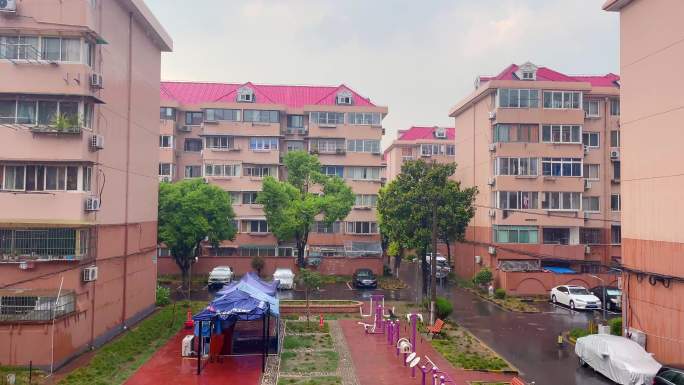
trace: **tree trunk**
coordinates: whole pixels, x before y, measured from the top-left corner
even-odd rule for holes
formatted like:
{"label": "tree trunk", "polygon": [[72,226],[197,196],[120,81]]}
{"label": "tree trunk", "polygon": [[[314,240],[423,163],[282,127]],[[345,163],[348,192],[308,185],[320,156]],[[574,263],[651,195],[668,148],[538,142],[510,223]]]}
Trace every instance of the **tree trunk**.
{"label": "tree trunk", "polygon": [[421,254],[421,258],[422,284],[422,293],[424,297],[428,294],[429,270],[429,266],[427,260],[427,247],[424,246],[419,250]]}
{"label": "tree trunk", "polygon": [[401,263],[402,255],[400,252],[399,254],[394,257],[394,270],[396,278],[399,278],[399,271]]}
{"label": "tree trunk", "polygon": [[305,266],[304,253],[305,245],[300,245],[298,242],[297,246],[298,254],[297,259],[297,263],[300,268],[304,268]]}
{"label": "tree trunk", "polygon": [[446,245],[447,249],[447,255],[448,263],[450,266],[452,262],[451,257],[450,243],[448,238],[445,237],[444,241]]}
{"label": "tree trunk", "polygon": [[305,289],[306,309],[306,314],[307,330],[309,329],[310,325],[310,312],[309,293],[310,289],[308,287]]}

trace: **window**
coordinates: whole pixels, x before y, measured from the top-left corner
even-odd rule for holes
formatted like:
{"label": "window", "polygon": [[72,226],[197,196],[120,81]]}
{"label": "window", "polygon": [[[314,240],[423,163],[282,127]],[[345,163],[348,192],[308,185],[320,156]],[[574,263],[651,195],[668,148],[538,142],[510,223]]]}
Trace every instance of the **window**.
{"label": "window", "polygon": [[255,97],[254,92],[251,88],[247,87],[241,87],[237,92],[236,100],[239,102],[253,102],[255,101]]}
{"label": "window", "polygon": [[253,257],[260,256],[264,257],[269,256],[276,256],[276,247],[269,247],[249,246],[247,247],[240,247],[238,250],[238,254],[241,256],[248,256]]}
{"label": "window", "polygon": [[167,135],[160,135],[159,140],[159,147],[162,148],[172,148],[173,146],[173,136]]}
{"label": "window", "polygon": [[88,66],[93,67],[93,66],[95,59],[95,45],[91,43],[86,42],[84,45],[84,57],[85,61]]}
{"label": "window", "polygon": [[542,192],[542,209],[558,211],[576,211],[580,210],[581,198],[581,193],[577,192]]}
{"label": "window", "polygon": [[35,60],[39,59],[40,53],[39,38],[34,36],[0,36],[0,58],[5,59]]}
{"label": "window", "polygon": [[584,211],[587,212],[600,212],[600,198],[597,196],[583,196],[582,205]]}
{"label": "window", "polygon": [[538,176],[538,158],[516,158],[500,157],[495,159],[495,167],[494,174],[497,175],[530,176]]}
{"label": "window", "polygon": [[234,109],[205,109],[204,111],[205,121],[240,121],[240,110]]}
{"label": "window", "polygon": [[366,152],[376,154],[380,153],[380,140],[362,140],[347,140],[347,150],[351,152]]}
{"label": "window", "polygon": [[567,245],[569,244],[570,232],[570,228],[543,228],[543,244],[554,244]]}
{"label": "window", "polygon": [[543,91],[543,102],[544,108],[551,109],[580,109],[582,102],[582,92],[566,91]]}
{"label": "window", "polygon": [[242,203],[245,204],[256,204],[257,199],[258,195],[258,192],[243,192],[242,195]]}
{"label": "window", "polygon": [[91,191],[92,177],[93,168],[90,166],[83,166],[83,182],[82,187],[83,191]]}
{"label": "window", "polygon": [[381,176],[381,167],[345,167],[346,178],[354,180],[380,180]]}
{"label": "window", "polygon": [[202,149],[202,139],[194,138],[186,138],[184,142],[184,151],[189,152],[200,152]]}
{"label": "window", "polygon": [[247,122],[272,123],[279,123],[279,111],[269,110],[244,110],[244,121]]}
{"label": "window", "polygon": [[610,102],[610,114],[613,116],[619,116],[620,114],[620,103],[619,99],[611,99]]}
{"label": "window", "polygon": [[493,226],[493,241],[496,243],[510,243],[533,244],[538,243],[538,231],[537,227],[531,226]]}
{"label": "window", "polygon": [[341,91],[343,92],[339,92],[336,96],[336,104],[343,105],[351,105],[353,104],[353,100],[351,92],[345,91]]}
{"label": "window", "polygon": [[355,200],[355,206],[376,207],[377,205],[377,195],[373,194],[357,194]]}
{"label": "window", "polygon": [[313,231],[317,233],[330,233],[328,234],[336,233],[340,233],[341,231],[341,226],[339,221],[333,223],[329,225],[326,225],[326,223],[322,221],[316,221],[313,227]]}
{"label": "window", "polygon": [[323,125],[338,125],[344,124],[344,113],[332,112],[311,112],[309,118],[310,123],[314,124]]}
{"label": "window", "polygon": [[199,125],[202,123],[203,119],[203,113],[201,112],[186,112],[185,115],[186,120],[185,118],[186,125]]}
{"label": "window", "polygon": [[6,165],[4,168],[4,183],[3,190],[24,190],[25,188],[24,180],[25,176],[25,166],[15,166]]}
{"label": "window", "polygon": [[57,37],[43,37],[41,47],[41,57],[43,60],[54,61],[60,61],[61,43],[61,39]]}
{"label": "window", "polygon": [[165,176],[172,177],[172,164],[168,163],[159,163],[159,176]]}
{"label": "window", "polygon": [[497,191],[496,207],[499,209],[515,210],[524,209],[538,209],[538,192],[510,191]]}
{"label": "window", "polygon": [[185,166],[185,178],[194,178],[201,177],[202,175],[202,166],[200,165],[189,165]]}
{"label": "window", "polygon": [[584,102],[584,106],[585,116],[593,118],[598,117],[600,116],[599,111],[599,101],[597,100],[585,100]]}
{"label": "window", "polygon": [[345,147],[345,143],[344,139],[312,139],[309,143],[311,152],[327,153],[331,153],[344,152]]}
{"label": "window", "polygon": [[288,151],[300,151],[305,149],[303,141],[289,141],[285,140],[287,152]]}
{"label": "window", "polygon": [[621,174],[620,161],[614,161],[612,162],[613,168],[613,180],[620,180],[621,176],[619,175]]}
{"label": "window", "polygon": [[451,156],[455,156],[455,145],[446,145],[446,155]]}
{"label": "window", "polygon": [[205,139],[205,144],[207,148],[217,150],[234,149],[234,138],[231,136],[207,136]]}
{"label": "window", "polygon": [[616,130],[611,130],[610,134],[611,136],[610,140],[611,142],[611,147],[620,147],[620,131]]}
{"label": "window", "polygon": [[600,179],[599,174],[600,176],[600,165],[598,164],[584,164],[583,167],[583,175],[585,179],[592,180],[598,180]]}
{"label": "window", "polygon": [[61,60],[69,62],[80,62],[81,60],[80,53],[81,55],[81,40],[78,38],[62,38],[61,49]]}
{"label": "window", "polygon": [[621,226],[619,225],[611,225],[611,244],[621,244]]}
{"label": "window", "polygon": [[581,143],[581,126],[575,125],[544,125],[542,128],[542,142],[557,143]]}
{"label": "window", "polygon": [[302,115],[287,115],[287,127],[290,128],[303,128],[304,126],[304,116]]}
{"label": "window", "polygon": [[204,168],[205,176],[226,177],[232,177],[239,176],[241,167],[240,164],[205,164]]}
{"label": "window", "polygon": [[273,166],[259,166],[254,165],[250,166],[244,166],[244,176],[254,177],[261,178],[267,176],[272,176],[277,177],[276,168]]}
{"label": "window", "polygon": [[526,125],[498,124],[493,127],[493,142],[539,142],[539,125]]}
{"label": "window", "polygon": [[83,122],[83,126],[87,128],[92,128],[93,119],[94,115],[94,105],[90,103],[85,103],[84,105]]}
{"label": "window", "polygon": [[525,80],[533,80],[535,79],[534,72],[526,71],[522,73],[522,79]]}
{"label": "window", "polygon": [[444,155],[446,151],[446,146],[442,144],[421,144],[421,156],[423,156]]}
{"label": "window", "polygon": [[266,220],[242,220],[242,232],[247,233],[268,233],[268,225]]}
{"label": "window", "polygon": [[600,134],[597,132],[583,132],[582,135],[582,141],[584,145],[588,148],[599,148],[600,146],[599,138]]}
{"label": "window", "polygon": [[[73,101],[54,101],[46,100],[40,101],[23,99],[21,100],[0,100],[0,123],[10,123],[51,126],[55,124],[56,116],[61,115],[68,119],[70,124],[74,127],[81,125],[86,127],[90,127],[92,122],[92,104]],[[84,109],[82,119],[79,111],[82,105]]]}
{"label": "window", "polygon": [[324,175],[331,176],[337,176],[341,178],[343,177],[344,168],[341,166],[332,166],[324,165],[322,166],[321,167],[321,171]]}
{"label": "window", "polygon": [[499,89],[498,92],[499,102],[498,106],[504,108],[538,108],[539,96],[539,91],[535,89]]}
{"label": "window", "polygon": [[278,149],[278,138],[258,137],[250,138],[250,150],[257,151],[269,151]]}
{"label": "window", "polygon": [[611,194],[611,210],[614,211],[621,211],[621,203],[620,194]]}
{"label": "window", "polygon": [[542,175],[547,176],[582,177],[582,158],[542,158]]}
{"label": "window", "polygon": [[601,229],[595,228],[580,228],[580,244],[588,245],[597,244],[602,244]]}
{"label": "window", "polygon": [[347,222],[347,234],[377,234],[378,230],[377,223],[373,222],[360,221],[358,222]]}
{"label": "window", "polygon": [[369,113],[353,112],[349,112],[348,115],[349,124],[356,125],[381,125],[382,115],[379,113]]}

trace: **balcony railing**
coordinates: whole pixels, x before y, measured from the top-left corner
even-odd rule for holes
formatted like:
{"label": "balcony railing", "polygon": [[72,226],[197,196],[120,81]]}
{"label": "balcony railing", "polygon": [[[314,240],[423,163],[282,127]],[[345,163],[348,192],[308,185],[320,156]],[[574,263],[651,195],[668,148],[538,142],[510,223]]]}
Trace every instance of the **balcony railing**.
{"label": "balcony railing", "polygon": [[0,291],[0,323],[4,323],[22,321],[32,321],[36,322],[47,321],[75,312],[76,308],[75,294],[71,291],[62,291],[59,295],[57,290],[51,291],[36,289],[6,289]]}
{"label": "balcony railing", "polygon": [[26,261],[77,261],[89,259],[95,255],[96,230],[91,228],[0,228],[0,263],[18,263]]}

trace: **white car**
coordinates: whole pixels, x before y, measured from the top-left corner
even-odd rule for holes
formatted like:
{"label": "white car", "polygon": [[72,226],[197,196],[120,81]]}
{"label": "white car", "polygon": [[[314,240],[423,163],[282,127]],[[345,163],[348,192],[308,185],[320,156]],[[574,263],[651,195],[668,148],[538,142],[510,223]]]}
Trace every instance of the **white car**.
{"label": "white car", "polygon": [[295,275],[291,269],[287,268],[277,268],[273,275],[273,279],[279,281],[278,289],[294,289],[294,279]]}
{"label": "white car", "polygon": [[588,366],[619,384],[624,385],[650,385],[661,367],[659,363],[637,343],[625,337],[603,334],[595,334],[578,338],[575,345],[575,353],[578,357],[581,366]]}
{"label": "white car", "polygon": [[[446,278],[451,271],[451,267],[449,266],[447,258],[437,253],[436,260],[437,264],[436,265],[436,278],[441,279]],[[427,262],[431,264],[431,259],[432,255],[428,254],[426,257]]]}
{"label": "white car", "polygon": [[577,309],[601,309],[601,303],[600,299],[593,295],[585,288],[581,286],[566,285],[562,285],[552,288],[550,296],[551,300],[554,304],[562,304],[567,306],[574,310]]}
{"label": "white car", "polygon": [[217,266],[210,272],[209,276],[208,283],[210,287],[217,287],[219,288],[226,284],[231,282],[234,274],[232,270],[229,266]]}

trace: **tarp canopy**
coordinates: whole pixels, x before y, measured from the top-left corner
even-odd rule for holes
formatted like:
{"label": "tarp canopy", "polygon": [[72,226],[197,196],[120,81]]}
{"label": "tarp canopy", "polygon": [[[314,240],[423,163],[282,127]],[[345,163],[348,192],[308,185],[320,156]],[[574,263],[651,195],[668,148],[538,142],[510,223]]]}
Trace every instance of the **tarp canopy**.
{"label": "tarp canopy", "polygon": [[216,299],[220,299],[220,297],[236,290],[239,290],[249,294],[256,299],[270,303],[270,313],[278,317],[279,313],[279,300],[276,295],[278,283],[277,279],[271,283],[261,280],[257,275],[252,272],[246,274],[238,281],[225,286],[220,290],[217,293]]}
{"label": "tarp canopy", "polygon": [[544,266],[543,269],[546,270],[553,272],[551,273],[560,274],[575,274],[578,273],[574,270],[569,268],[563,267],[554,267]]}
{"label": "tarp canopy", "polygon": [[275,297],[277,292],[278,282],[277,280],[270,282],[263,281],[255,272],[249,272],[243,276],[240,281],[248,284],[271,296]]}
{"label": "tarp canopy", "polygon": [[198,321],[205,321],[218,320],[227,321],[231,324],[240,320],[257,320],[263,318],[269,310],[268,302],[255,298],[250,294],[241,290],[234,290],[231,292],[223,295],[215,299],[203,310],[193,316],[193,320]]}

